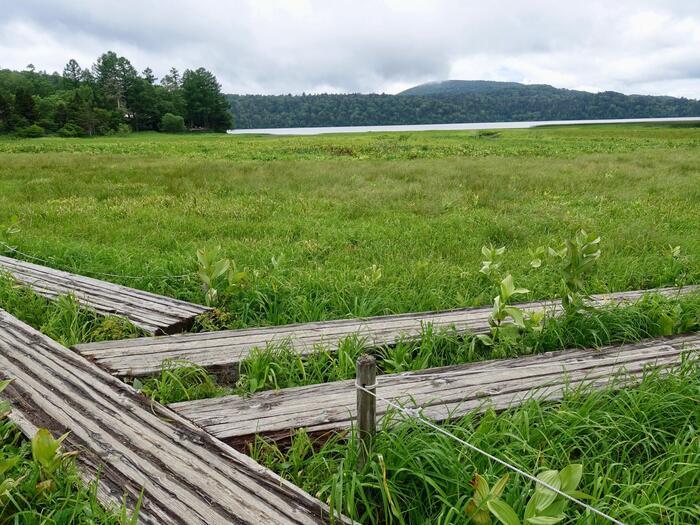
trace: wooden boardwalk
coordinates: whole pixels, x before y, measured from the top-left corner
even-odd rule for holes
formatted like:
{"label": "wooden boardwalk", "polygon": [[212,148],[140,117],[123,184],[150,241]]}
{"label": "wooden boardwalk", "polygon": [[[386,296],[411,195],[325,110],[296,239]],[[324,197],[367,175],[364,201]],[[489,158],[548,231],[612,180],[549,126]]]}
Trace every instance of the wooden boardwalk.
{"label": "wooden boardwalk", "polygon": [[[434,420],[443,420],[460,416],[474,410],[481,410],[488,406],[503,410],[532,397],[550,400],[560,399],[566,389],[583,385],[601,389],[615,380],[627,385],[638,379],[645,369],[670,367],[679,363],[683,354],[700,352],[700,333],[599,349],[568,350],[512,359],[490,361],[377,377],[377,415],[386,414],[388,404],[380,398],[397,401],[412,407],[419,407],[423,415]],[[171,408],[218,438],[238,444],[255,434],[268,434],[275,438],[285,438],[298,429],[316,432],[346,429],[352,425],[356,414],[356,391],[354,380],[345,381],[259,393],[249,397],[233,396],[173,404]]]}
{"label": "wooden boardwalk", "polygon": [[125,317],[136,326],[151,334],[172,334],[189,328],[197,315],[207,312],[210,308],[139,290],[30,263],[0,255],[0,271],[6,271],[19,283],[33,289],[36,293],[52,299],[60,295],[72,294],[82,305],[92,308],[101,314],[105,314]]}
{"label": "wooden boardwalk", "polygon": [[[142,338],[78,345],[73,348],[116,376],[144,376],[158,373],[164,361],[170,359],[183,359],[213,370],[222,369],[235,372],[238,364],[256,348],[263,348],[269,344],[285,344],[300,354],[308,354],[320,347],[335,350],[341,340],[353,336],[361,338],[368,349],[391,344],[403,338],[415,338],[419,336],[424,325],[431,324],[436,328],[453,328],[460,333],[468,332],[482,333],[488,330],[488,318],[492,307],[486,307],[342,320],[194,334],[188,334],[151,338]],[[654,292],[668,296],[691,292],[700,289],[697,285],[683,288],[668,288],[607,294],[594,296],[594,305],[637,300],[646,293]],[[520,305],[528,311],[546,310],[551,313],[561,312],[560,301],[540,301]]]}
{"label": "wooden boardwalk", "polygon": [[133,389],[78,355],[0,310],[0,378],[16,380],[1,395],[11,401],[13,409],[12,417],[29,436],[39,427],[48,428],[55,436],[70,431],[64,446],[80,452],[76,460],[87,479],[93,479],[98,470],[100,479],[98,494],[102,502],[120,504],[123,494],[132,506],[143,489],[143,501],[139,524],[217,525],[234,524],[317,524],[329,522],[328,509],[317,500],[203,431],[173,411],[139,395]]}

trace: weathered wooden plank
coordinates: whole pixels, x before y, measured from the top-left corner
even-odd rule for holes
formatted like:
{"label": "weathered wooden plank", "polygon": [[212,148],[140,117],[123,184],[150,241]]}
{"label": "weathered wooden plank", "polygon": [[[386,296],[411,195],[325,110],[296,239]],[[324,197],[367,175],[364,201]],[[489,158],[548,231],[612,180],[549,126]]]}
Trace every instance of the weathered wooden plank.
{"label": "weathered wooden plank", "polygon": [[196,316],[209,310],[207,307],[103,281],[58,270],[11,258],[0,256],[0,271],[6,271],[19,283],[30,287],[38,294],[52,299],[60,295],[71,294],[83,305],[94,309],[99,313],[124,317],[145,331],[152,334],[170,334],[186,329],[192,324]]}
{"label": "weathered wooden plank", "polygon": [[[488,331],[488,318],[491,308],[486,307],[363,318],[259,328],[125,340],[77,345],[76,350],[117,376],[144,376],[159,372],[164,360],[171,359],[183,359],[211,369],[227,368],[233,369],[256,348],[263,348],[268,344],[283,343],[302,355],[312,352],[320,346],[334,351],[342,339],[354,336],[360,338],[367,348],[391,345],[401,338],[418,338],[424,325],[430,324],[436,328],[453,328],[460,333],[471,332],[478,333]],[[668,296],[695,291],[700,287],[669,288],[598,295],[594,297],[594,304],[599,305],[612,302],[635,301],[647,293],[653,292]],[[539,301],[520,305],[527,311],[545,310],[553,314],[561,311],[560,301]]]}
{"label": "weathered wooden plank", "polygon": [[[386,414],[387,404],[383,399],[392,400],[421,408],[424,416],[437,420],[460,416],[470,411],[492,406],[499,409],[516,404],[528,398],[559,399],[566,388],[586,384],[602,387],[617,379],[621,370],[626,372],[626,381],[633,381],[649,367],[668,367],[679,363],[682,354],[700,351],[700,334],[670,338],[661,338],[638,343],[603,348],[560,351],[513,359],[491,361],[398,374],[384,375],[377,378],[377,415]],[[259,433],[284,437],[301,428],[314,432],[346,429],[353,423],[356,413],[356,392],[354,380],[345,381],[259,393],[248,397],[234,396],[172,404],[171,408],[220,439],[237,441]]]}
{"label": "weathered wooden plank", "polygon": [[120,502],[123,494],[132,506],[143,489],[143,502],[139,523],[150,524],[316,524],[330,522],[327,506],[203,431],[173,411],[147,399],[97,366],[0,310],[0,379],[11,378],[15,380],[1,395],[12,402],[13,417],[29,436],[38,427],[46,427],[55,435],[71,432],[64,445],[69,449],[81,451],[76,461],[87,478],[100,474],[99,497],[107,504]]}

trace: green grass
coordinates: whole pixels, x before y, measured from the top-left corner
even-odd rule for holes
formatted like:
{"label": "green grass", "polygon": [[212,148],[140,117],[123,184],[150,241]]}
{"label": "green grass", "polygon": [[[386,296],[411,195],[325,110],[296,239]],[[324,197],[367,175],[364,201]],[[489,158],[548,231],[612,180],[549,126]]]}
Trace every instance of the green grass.
{"label": "green grass", "polygon": [[[531,292],[522,301],[559,295],[561,274],[555,267],[530,268],[528,249],[560,243],[581,228],[600,234],[603,254],[587,285],[590,293],[700,283],[700,128],[691,126],[631,125],[504,130],[495,139],[472,132],[393,133],[292,137],[133,134],[127,137],[24,140],[0,137],[0,241],[44,260],[51,266],[197,302],[205,298],[194,273],[195,251],[216,244],[248,274],[247,286],[229,295],[214,315],[201,319],[197,329],[233,328],[490,304],[496,290],[492,281],[479,274],[482,245],[507,246],[502,267]],[[700,521],[697,505],[699,450],[697,435],[699,368],[695,362],[671,377],[649,377],[640,388],[619,392],[573,393],[561,404],[530,403],[499,415],[469,416],[447,425],[452,431],[531,471],[579,462],[585,466],[584,487],[596,505],[628,523],[680,525]],[[436,433],[409,421],[378,434],[372,463],[356,475],[354,436],[337,436],[317,451],[302,433],[287,451],[259,443],[251,455],[341,510],[366,523],[464,523],[474,473],[483,473],[492,483],[504,472]],[[590,346],[698,329],[699,299],[695,296],[671,300],[650,297],[640,304],[549,321],[540,335],[527,336],[519,345],[486,350],[469,337],[426,332],[420,340],[380,351],[382,372],[392,372],[576,346]],[[219,385],[202,369],[169,364],[160,375],[136,386],[162,403],[350,378],[361,344],[348,339],[334,356],[322,350],[303,361],[283,348],[264,349],[243,364],[239,385]],[[66,297],[51,303],[0,278],[0,306],[64,344],[128,337],[139,333],[126,322],[98,317]],[[38,501],[28,474],[25,491],[0,522],[65,523],[75,508],[95,513],[94,523],[112,523],[69,468],[57,481],[57,498]],[[3,453],[23,457],[13,474],[32,473],[31,459],[16,430],[2,423]],[[532,485],[514,478],[503,497],[521,512]],[[571,523],[599,523],[570,509]],[[0,245],[1,254],[26,257]]]}
{"label": "green grass", "polygon": [[[700,281],[700,128],[651,126],[578,127],[504,131],[497,139],[480,139],[468,132],[292,137],[250,137],[134,135],[125,138],[0,140],[0,223],[20,231],[11,235],[0,229],[1,240],[48,261],[53,266],[91,275],[97,272],[139,277],[105,277],[120,283],[201,303],[204,297],[194,277],[168,278],[193,272],[197,248],[219,244],[251,278],[248,287],[224,303],[223,325],[232,328],[486,304],[491,300],[493,288],[478,275],[482,244],[507,245],[505,265],[512,271],[517,283],[532,290],[531,298],[553,297],[558,291],[558,277],[529,268],[527,249],[559,242],[581,227],[602,235],[603,259],[590,291],[624,290]],[[346,147],[372,150],[367,155],[351,156],[328,153]],[[682,258],[668,256],[668,245],[681,245]],[[425,158],[414,159],[411,150],[426,150]]]}
{"label": "green grass", "polygon": [[370,160],[436,159],[450,157],[572,157],[593,153],[629,153],[644,149],[669,149],[700,147],[699,126],[695,125],[659,124],[543,127],[530,129],[499,130],[497,138],[478,131],[383,132],[320,135],[316,136],[290,136],[195,134],[178,136],[155,133],[142,133],[120,136],[79,139],[49,138],[22,140],[6,137],[0,137],[0,153],[73,153],[97,155],[139,155],[164,158],[240,160],[266,161],[275,160],[329,160],[333,159]]}
{"label": "green grass", "polygon": [[[686,525],[700,520],[697,496],[700,485],[700,441],[698,437],[700,366],[697,361],[687,361],[674,375],[649,374],[638,388],[592,392],[572,390],[560,404],[532,401],[499,414],[488,412],[482,416],[472,414],[442,426],[463,439],[533,474],[548,468],[560,469],[571,463],[583,464],[584,474],[580,489],[592,496],[588,503],[630,525]],[[395,412],[387,417],[375,438],[370,462],[358,472],[356,434],[333,437],[318,449],[304,432],[297,435],[285,451],[260,439],[251,450],[252,457],[361,523],[471,524],[465,508],[474,491],[469,482],[478,472],[492,484],[507,470],[420,422]],[[513,473],[502,497],[521,515],[534,484]],[[570,504],[564,523],[603,524],[607,521],[586,515]]]}
{"label": "green grass", "polygon": [[166,361],[163,365],[160,375],[144,380],[134,379],[132,385],[150,398],[159,403],[164,404],[223,396],[232,393],[232,389],[217,384],[215,378],[203,368],[186,362],[178,361]]}
{"label": "green grass", "polygon": [[19,286],[9,277],[0,273],[0,307],[30,325],[67,347],[80,343],[122,339],[144,334],[123,318],[108,316],[102,316],[91,310],[80,307],[73,296],[60,296],[54,301],[50,301],[38,295],[26,287]]}

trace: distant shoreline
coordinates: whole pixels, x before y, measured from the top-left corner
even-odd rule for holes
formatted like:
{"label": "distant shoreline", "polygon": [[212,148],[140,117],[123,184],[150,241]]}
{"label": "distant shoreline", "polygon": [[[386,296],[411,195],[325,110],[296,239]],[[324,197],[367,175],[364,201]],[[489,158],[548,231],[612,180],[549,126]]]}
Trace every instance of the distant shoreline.
{"label": "distant shoreline", "polygon": [[463,123],[433,124],[399,125],[351,126],[308,127],[292,128],[231,129],[226,132],[231,135],[254,134],[283,135],[311,135],[345,133],[426,131],[447,131],[501,129],[523,129],[544,126],[603,124],[647,123],[662,122],[687,122],[700,121],[700,116],[695,117],[673,117],[618,119],[566,120],[538,121]]}

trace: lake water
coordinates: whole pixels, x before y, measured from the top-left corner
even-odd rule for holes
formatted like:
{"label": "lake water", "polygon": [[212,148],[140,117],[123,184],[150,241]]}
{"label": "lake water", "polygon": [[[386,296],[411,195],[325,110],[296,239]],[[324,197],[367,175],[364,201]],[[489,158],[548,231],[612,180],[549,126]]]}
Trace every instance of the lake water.
{"label": "lake water", "polygon": [[700,121],[700,117],[679,117],[675,118],[650,118],[628,119],[582,120],[511,122],[465,123],[441,124],[397,125],[322,127],[290,128],[244,129],[229,130],[228,134],[311,135],[341,133],[389,132],[424,131],[471,130],[500,129],[518,129],[549,125],[605,124],[624,123],[669,122]]}

